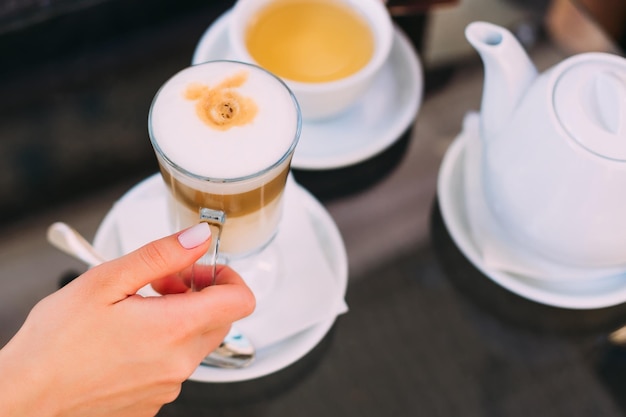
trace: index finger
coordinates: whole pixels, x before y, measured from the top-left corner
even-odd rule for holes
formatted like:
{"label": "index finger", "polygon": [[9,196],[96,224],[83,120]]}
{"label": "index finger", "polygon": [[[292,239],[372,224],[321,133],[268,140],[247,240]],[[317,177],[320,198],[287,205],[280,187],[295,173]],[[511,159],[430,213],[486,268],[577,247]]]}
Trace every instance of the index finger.
{"label": "index finger", "polygon": [[207,251],[209,246],[211,235],[209,226],[205,223],[200,223],[183,231],[152,242],[126,255],[98,266],[88,271],[84,275],[89,277],[86,281],[105,291],[97,291],[111,302],[116,302],[134,294],[145,285],[156,280],[176,273],[191,265]]}

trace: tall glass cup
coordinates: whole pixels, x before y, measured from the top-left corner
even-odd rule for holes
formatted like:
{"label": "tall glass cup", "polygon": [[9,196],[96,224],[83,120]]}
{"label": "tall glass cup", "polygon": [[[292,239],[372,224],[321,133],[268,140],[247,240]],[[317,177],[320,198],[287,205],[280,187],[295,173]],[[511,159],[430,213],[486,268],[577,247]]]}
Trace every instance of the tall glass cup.
{"label": "tall glass cup", "polygon": [[168,197],[169,216],[172,229],[179,230],[200,222],[207,222],[212,226],[213,244],[208,253],[194,265],[191,282],[192,289],[197,290],[213,283],[216,262],[230,263],[260,255],[276,235],[281,216],[283,195],[292,157],[301,132],[301,118],[298,103],[289,88],[278,78],[258,66],[232,61],[213,61],[186,68],[169,79],[156,94],[149,113],[149,133],[163,179],[169,190]]}

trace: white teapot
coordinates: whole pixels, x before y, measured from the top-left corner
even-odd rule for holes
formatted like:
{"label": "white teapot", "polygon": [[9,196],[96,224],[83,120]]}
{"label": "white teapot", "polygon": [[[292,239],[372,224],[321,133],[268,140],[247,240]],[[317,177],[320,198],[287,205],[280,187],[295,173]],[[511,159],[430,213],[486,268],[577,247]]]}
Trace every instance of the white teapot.
{"label": "white teapot", "polygon": [[550,260],[569,265],[594,268],[626,266],[626,59],[607,53],[585,53],[568,58],[541,74],[537,70],[513,35],[504,28],[485,22],[473,22],[466,29],[465,36],[481,56],[486,71],[481,107],[481,137],[483,145],[482,183],[487,204],[494,218],[515,242]]}

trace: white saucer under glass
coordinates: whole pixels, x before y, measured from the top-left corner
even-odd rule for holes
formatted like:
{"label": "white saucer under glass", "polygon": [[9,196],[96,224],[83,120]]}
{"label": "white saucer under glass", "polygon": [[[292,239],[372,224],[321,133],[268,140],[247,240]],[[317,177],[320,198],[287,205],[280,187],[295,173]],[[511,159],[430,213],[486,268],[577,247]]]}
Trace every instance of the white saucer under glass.
{"label": "white saucer under glass", "polygon": [[[398,140],[415,119],[421,103],[423,91],[423,75],[420,61],[410,42],[400,29],[396,28],[390,57],[362,99],[356,105],[334,118],[313,122],[304,121],[298,146],[293,157],[291,166],[297,169],[318,170],[333,169],[351,165],[368,159],[385,150]],[[198,42],[192,60],[193,64],[220,59],[233,59],[229,46],[227,30],[229,12],[226,12],[207,29]]]}
{"label": "white saucer under glass", "polygon": [[[204,366],[199,366],[189,379],[201,382],[228,382],[243,381],[261,377],[275,372],[286,367],[301,358],[317,345],[331,328],[337,316],[332,315],[284,339],[258,350],[254,361],[249,367],[241,369],[222,369]],[[347,288],[348,268],[346,251],[340,232],[329,214],[313,196],[290,179],[285,190],[286,198],[297,198],[315,232],[316,246],[321,252],[320,256],[327,260],[331,277],[328,278],[335,284],[336,298],[342,300]],[[94,247],[109,260],[124,254],[118,229],[120,223],[134,221],[129,216],[134,215],[127,209],[129,203],[152,199],[164,195],[167,191],[159,174],[155,174],[130,189],[113,207],[105,217],[99,227],[94,239]],[[276,242],[283,228],[298,229],[298,224],[280,224],[277,238],[267,247],[271,251],[279,252],[283,249]],[[155,209],[155,216],[163,218],[162,222],[167,222],[167,209],[164,203],[163,206]],[[272,288],[258,288],[253,290],[262,292],[262,297],[268,298],[267,302],[271,304]],[[139,292],[144,296],[158,296],[148,285]],[[284,262],[290,262],[291,257],[281,253],[274,253]],[[281,285],[282,277],[271,285]]]}

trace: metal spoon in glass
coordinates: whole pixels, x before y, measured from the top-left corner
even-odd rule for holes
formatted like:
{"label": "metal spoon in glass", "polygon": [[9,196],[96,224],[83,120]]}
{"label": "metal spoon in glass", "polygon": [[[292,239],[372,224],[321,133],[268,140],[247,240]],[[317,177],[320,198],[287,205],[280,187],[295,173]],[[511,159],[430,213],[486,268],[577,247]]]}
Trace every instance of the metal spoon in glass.
{"label": "metal spoon in glass", "polygon": [[[255,356],[255,350],[251,342],[233,326],[230,331],[218,348],[203,359],[202,364],[208,366],[223,368],[242,368],[248,366],[253,360]],[[94,247],[81,235],[74,229],[65,223],[57,222],[48,227],[47,238],[50,243],[58,249],[84,262],[91,267],[96,266],[107,261],[104,257],[96,251]]]}

